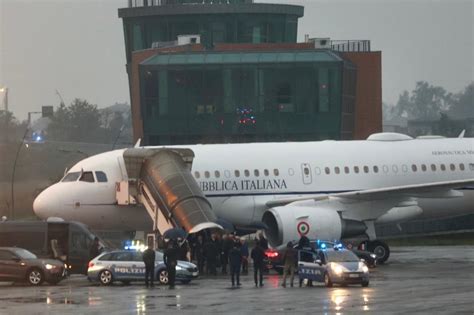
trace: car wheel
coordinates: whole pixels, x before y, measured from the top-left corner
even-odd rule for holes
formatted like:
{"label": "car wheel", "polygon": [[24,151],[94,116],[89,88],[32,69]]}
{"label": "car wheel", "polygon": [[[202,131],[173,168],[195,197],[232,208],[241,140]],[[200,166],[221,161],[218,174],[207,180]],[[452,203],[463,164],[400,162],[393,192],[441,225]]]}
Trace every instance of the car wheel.
{"label": "car wheel", "polygon": [[112,284],[113,280],[113,276],[111,272],[108,270],[104,270],[99,273],[99,282],[103,285],[107,286],[111,284]]}
{"label": "car wheel", "polygon": [[373,241],[368,243],[368,247],[369,251],[374,253],[377,257],[377,263],[382,264],[387,261],[390,255],[390,250],[388,246],[388,245],[383,242],[379,241]]}
{"label": "car wheel", "polygon": [[328,273],[325,273],[324,278],[324,282],[326,287],[332,287],[333,285],[333,284]]}
{"label": "car wheel", "polygon": [[40,269],[34,268],[35,269],[31,269],[27,274],[27,275],[26,279],[29,284],[34,286],[38,286],[42,284],[44,280],[44,275],[42,271]]}
{"label": "car wheel", "polygon": [[365,281],[361,283],[362,287],[368,287],[369,285],[369,281]]}
{"label": "car wheel", "polygon": [[158,279],[157,279],[160,283],[161,284],[165,285],[168,284],[169,280],[168,274],[167,270],[163,269],[158,272]]}

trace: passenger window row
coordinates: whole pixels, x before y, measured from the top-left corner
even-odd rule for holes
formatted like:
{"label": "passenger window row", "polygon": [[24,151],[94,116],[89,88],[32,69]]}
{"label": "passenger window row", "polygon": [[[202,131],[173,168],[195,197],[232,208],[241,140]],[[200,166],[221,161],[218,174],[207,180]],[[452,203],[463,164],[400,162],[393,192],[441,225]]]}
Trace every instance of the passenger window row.
{"label": "passenger window row", "polygon": [[[259,169],[255,169],[251,173],[251,171],[247,169],[243,171],[243,177],[250,177],[252,173],[252,176],[257,177],[263,176],[265,177],[269,177],[270,175],[270,170],[266,169],[264,169],[262,173]],[[221,172],[217,170],[215,170],[212,174],[214,178],[221,178]],[[234,177],[238,178],[241,177],[242,173],[240,170],[234,170],[233,173]],[[202,174],[204,178],[210,178],[211,176],[211,172],[209,171],[204,171]],[[226,178],[230,178],[231,176],[231,171],[225,169],[224,173],[224,177]],[[193,175],[197,179],[201,178],[201,172],[197,171],[195,171]],[[277,169],[273,169],[273,175],[275,176],[279,176],[280,174],[279,170]]]}
{"label": "passenger window row", "polygon": [[[415,173],[416,172],[426,172],[429,170],[435,172],[439,170],[443,171],[443,172],[448,170],[453,171],[466,171],[465,163],[461,163],[457,165],[452,163],[450,164],[439,164],[439,166],[435,164],[429,164],[431,165],[423,164],[419,165],[413,164],[411,166],[411,171]],[[378,166],[368,167],[370,166],[365,166],[361,167],[357,166],[350,167],[346,166],[342,168],[337,166],[332,168],[328,167],[324,167],[324,173],[329,176],[332,172],[335,174],[350,174],[351,172],[355,174],[363,173],[367,174],[371,172],[377,174],[380,170]],[[391,168],[393,173],[398,173],[399,169],[398,165],[392,165]],[[384,165],[382,168],[383,173],[388,173],[390,169],[388,165]],[[407,173],[409,169],[407,165],[402,165],[401,169],[405,173]],[[316,175],[321,175],[321,169],[317,167],[315,169]],[[474,164],[469,164],[470,171],[474,171]]]}

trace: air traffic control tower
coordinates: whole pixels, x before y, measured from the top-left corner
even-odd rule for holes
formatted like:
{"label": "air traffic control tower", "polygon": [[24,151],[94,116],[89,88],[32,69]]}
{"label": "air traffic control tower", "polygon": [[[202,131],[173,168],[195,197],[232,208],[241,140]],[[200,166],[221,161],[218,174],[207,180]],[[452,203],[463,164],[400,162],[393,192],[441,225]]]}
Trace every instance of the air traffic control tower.
{"label": "air traffic control tower", "polygon": [[298,21],[304,14],[303,6],[255,3],[251,0],[128,0],[128,7],[119,9],[119,17],[123,19],[126,54],[135,140],[141,137],[146,145],[280,141],[302,141],[328,139],[361,139],[372,133],[381,131],[381,52],[371,52],[369,41],[334,41],[329,38],[305,38],[305,42],[297,43]]}

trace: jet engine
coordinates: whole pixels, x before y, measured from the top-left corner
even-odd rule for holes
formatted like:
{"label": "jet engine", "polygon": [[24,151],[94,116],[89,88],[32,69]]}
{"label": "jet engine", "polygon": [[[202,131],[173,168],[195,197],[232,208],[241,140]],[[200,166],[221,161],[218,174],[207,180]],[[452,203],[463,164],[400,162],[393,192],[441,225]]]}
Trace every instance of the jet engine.
{"label": "jet engine", "polygon": [[264,214],[262,220],[268,227],[266,234],[269,242],[272,247],[278,247],[283,245],[290,241],[298,240],[302,235],[306,235],[310,239],[335,240],[364,234],[367,227],[363,222],[347,219],[343,219],[339,213],[332,209],[319,208],[303,206],[284,206],[282,207],[277,207],[267,210]]}

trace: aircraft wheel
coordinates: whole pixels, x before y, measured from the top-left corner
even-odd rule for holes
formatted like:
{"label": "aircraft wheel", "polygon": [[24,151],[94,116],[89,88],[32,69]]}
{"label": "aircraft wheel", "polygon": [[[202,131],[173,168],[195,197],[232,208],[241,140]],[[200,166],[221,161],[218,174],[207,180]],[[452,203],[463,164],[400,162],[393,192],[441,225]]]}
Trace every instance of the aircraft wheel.
{"label": "aircraft wheel", "polygon": [[377,264],[381,264],[385,263],[388,259],[390,255],[390,250],[387,244],[381,241],[375,240],[377,241],[372,241],[368,242],[368,251],[372,252],[373,253],[377,256]]}

